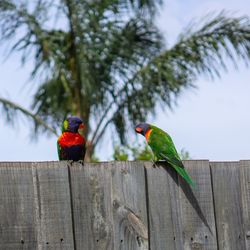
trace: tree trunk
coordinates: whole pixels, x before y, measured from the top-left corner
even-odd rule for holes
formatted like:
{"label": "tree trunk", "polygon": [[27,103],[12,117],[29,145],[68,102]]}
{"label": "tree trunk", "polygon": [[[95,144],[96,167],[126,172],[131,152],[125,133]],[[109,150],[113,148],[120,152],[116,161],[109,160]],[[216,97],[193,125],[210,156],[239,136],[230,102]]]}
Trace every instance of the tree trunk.
{"label": "tree trunk", "polygon": [[[91,131],[89,122],[90,116],[90,105],[89,105],[83,101],[81,102],[84,103],[84,107],[81,111],[83,112],[79,115],[78,115],[83,121],[84,125],[84,129],[82,132],[82,136],[85,138],[86,142],[86,150],[85,159],[83,159],[87,162],[91,162],[91,158],[94,152],[94,148],[93,146],[88,139],[89,139],[89,135],[90,131]],[[80,106],[78,109],[80,113]],[[86,100],[84,99],[86,98],[82,97],[83,100]]]}
{"label": "tree trunk", "polygon": [[94,148],[92,144],[91,145],[90,141],[87,141],[86,146],[86,152],[84,161],[87,162],[91,162],[92,157],[94,152]]}

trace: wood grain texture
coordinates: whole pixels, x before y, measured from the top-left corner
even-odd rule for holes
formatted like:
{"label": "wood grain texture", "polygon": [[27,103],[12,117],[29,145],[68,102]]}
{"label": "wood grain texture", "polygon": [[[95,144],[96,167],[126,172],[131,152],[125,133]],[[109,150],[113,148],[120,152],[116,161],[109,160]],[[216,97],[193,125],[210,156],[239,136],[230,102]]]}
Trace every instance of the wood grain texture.
{"label": "wood grain texture", "polygon": [[168,167],[159,165],[156,167],[152,167],[152,163],[145,162],[147,177],[148,201],[149,224],[150,230],[149,234],[150,236],[150,249],[155,250],[170,249],[168,250],[183,249],[183,240],[181,228],[180,205],[179,207],[178,184],[177,175],[175,171]]}
{"label": "wood grain texture", "polygon": [[72,217],[70,191],[67,162],[50,162],[32,163],[32,171],[34,195],[35,215],[36,221],[37,243],[37,249],[51,249],[55,250],[60,249],[74,249],[73,227],[72,222]]}
{"label": "wood grain texture", "polygon": [[97,250],[99,249],[108,250],[114,249],[114,240],[112,208],[112,177],[111,164],[84,164],[84,166],[78,163],[74,163],[70,168],[72,201],[74,221],[74,228],[76,243],[76,250]]}
{"label": "wood grain texture", "polygon": [[113,162],[85,164],[65,162],[9,163],[0,163],[0,250],[36,249],[100,250],[194,250],[202,249],[210,250],[250,250],[250,161],[228,162],[184,161],[185,167],[196,184],[195,188],[191,188],[172,168],[161,162],[156,168],[149,162]]}
{"label": "wood grain texture", "polygon": [[205,160],[195,161],[189,160],[191,161],[184,161],[184,165],[187,171],[195,183],[195,187],[191,188],[183,179],[179,177],[180,186],[179,191],[181,211],[180,212],[182,219],[182,229],[183,233],[184,249],[200,249],[213,250],[217,249],[216,225],[215,224],[214,209],[212,188],[210,170],[209,165],[209,161]]}
{"label": "wood grain texture", "polygon": [[168,165],[154,168],[150,164],[146,167],[148,188],[149,206],[150,244],[152,249],[168,249],[172,250],[191,249],[217,249],[216,230],[215,225],[212,190],[209,165],[209,161],[185,161],[185,167],[196,184],[196,187],[192,189],[181,177],[177,177],[177,173]]}
{"label": "wood grain texture", "polygon": [[36,244],[37,238],[35,229],[36,225],[34,206],[34,195],[32,174],[31,163],[0,163],[0,249],[3,250],[36,249]]}
{"label": "wood grain texture", "polygon": [[148,249],[147,238],[147,215],[146,210],[145,187],[144,169],[142,164],[136,163],[111,163],[101,164],[85,164],[82,166],[76,163],[70,168],[71,172],[72,198],[73,202],[74,220],[76,240],[76,249],[82,249],[95,250],[102,249],[113,250],[120,249]]}
{"label": "wood grain texture", "polygon": [[240,173],[241,193],[242,202],[243,218],[244,226],[243,224],[244,230],[243,240],[244,239],[245,239],[246,247],[247,250],[250,250],[250,160],[246,161],[240,161]]}
{"label": "wood grain texture", "polygon": [[132,250],[133,249],[148,250],[148,228],[147,219],[145,175],[143,162],[116,162],[112,164],[112,189],[113,217],[114,245],[114,249]]}
{"label": "wood grain texture", "polygon": [[214,197],[216,218],[217,232],[218,241],[219,249],[232,250],[245,250],[246,248],[244,231],[243,224],[244,226],[241,195],[240,172],[240,166],[239,162],[212,162],[210,164],[212,172],[212,177]]}

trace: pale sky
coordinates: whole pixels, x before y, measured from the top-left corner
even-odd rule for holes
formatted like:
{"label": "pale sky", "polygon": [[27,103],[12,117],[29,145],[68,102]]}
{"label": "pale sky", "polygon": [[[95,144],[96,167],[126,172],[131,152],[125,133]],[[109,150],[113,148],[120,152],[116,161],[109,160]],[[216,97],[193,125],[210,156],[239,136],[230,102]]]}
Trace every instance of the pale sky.
{"label": "pale sky", "polygon": [[[250,68],[246,68],[244,63],[239,63],[239,69],[237,70],[230,66],[228,73],[222,73],[222,77],[213,81],[204,77],[200,77],[195,84],[198,88],[195,90],[185,90],[179,97],[177,106],[172,111],[159,109],[157,117],[149,119],[148,122],[157,125],[169,133],[172,137],[178,150],[184,148],[189,151],[193,159],[204,159],[225,161],[226,160],[233,160],[250,159],[250,81]],[[167,0],[162,10],[158,22],[161,29],[168,42],[169,45],[173,44],[177,36],[184,27],[188,24],[191,19],[203,16],[209,12],[214,11],[228,10],[240,15],[246,15],[250,16],[250,5],[249,0],[228,1],[224,0],[210,1],[205,0],[201,1],[195,0]],[[24,120],[18,120],[18,127],[12,128],[5,124],[5,119],[0,119],[0,136],[2,142],[0,146],[0,161],[36,161],[57,160],[56,137],[47,138],[46,136],[40,136],[38,142],[31,142],[29,134],[30,124]],[[33,65],[29,62],[23,69],[20,65],[20,55],[13,55],[6,61],[0,60],[0,95],[6,97],[22,105],[29,107],[34,92],[37,86],[32,82],[27,83],[28,78]],[[97,150],[97,154],[103,160],[107,160],[111,158],[111,139],[107,135],[105,140]],[[143,138],[137,135],[133,141],[137,140],[143,143]],[[0,59],[3,59],[3,47],[0,47]]]}

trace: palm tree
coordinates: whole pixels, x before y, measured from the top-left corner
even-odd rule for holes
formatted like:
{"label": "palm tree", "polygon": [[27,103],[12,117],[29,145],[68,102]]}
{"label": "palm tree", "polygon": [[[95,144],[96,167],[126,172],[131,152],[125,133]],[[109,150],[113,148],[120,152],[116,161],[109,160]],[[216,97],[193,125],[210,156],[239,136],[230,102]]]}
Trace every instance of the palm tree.
{"label": "palm tree", "polygon": [[[32,119],[35,123],[36,132],[43,131],[49,131],[56,134],[63,119],[71,113],[82,118],[86,125],[85,135],[89,140],[88,156],[92,155],[96,146],[100,142],[108,127],[114,127],[123,145],[126,141],[127,126],[146,119],[148,115],[155,112],[156,104],[161,104],[165,107],[170,107],[180,92],[186,88],[193,86],[198,76],[206,74],[213,78],[220,75],[221,70],[226,69],[226,62],[228,58],[236,64],[238,57],[248,63],[250,56],[250,19],[246,17],[230,17],[225,11],[207,18],[198,24],[194,23],[181,34],[174,46],[167,48],[164,40],[154,22],[154,17],[157,8],[163,1],[141,0],[112,0],[94,1],[60,0],[56,1],[42,0],[33,1],[31,5],[25,1],[3,0],[0,3],[0,16],[1,42],[13,42],[9,52],[23,51],[23,63],[31,54],[36,62],[31,76],[40,82],[30,110],[25,110],[17,104],[3,98],[0,99],[5,111],[11,112],[10,121],[13,117],[14,111],[19,111]],[[53,24],[56,20],[61,24],[58,28]],[[53,16],[54,20],[48,17]]]}

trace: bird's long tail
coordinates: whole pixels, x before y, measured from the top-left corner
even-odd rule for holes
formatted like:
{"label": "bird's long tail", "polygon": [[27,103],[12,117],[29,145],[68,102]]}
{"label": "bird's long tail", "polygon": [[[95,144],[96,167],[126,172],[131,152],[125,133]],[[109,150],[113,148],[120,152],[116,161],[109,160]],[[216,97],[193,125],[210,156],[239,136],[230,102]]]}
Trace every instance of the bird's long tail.
{"label": "bird's long tail", "polygon": [[195,187],[195,184],[185,169],[186,168],[184,168],[177,166],[174,164],[173,166],[174,168],[178,173],[179,174],[193,187]]}
{"label": "bird's long tail", "polygon": [[195,187],[195,184],[191,178],[188,174],[184,167],[184,166],[181,160],[174,158],[170,158],[166,156],[167,155],[161,153],[160,156],[166,160],[177,172],[179,174],[186,180],[188,184],[189,184],[193,187]]}

